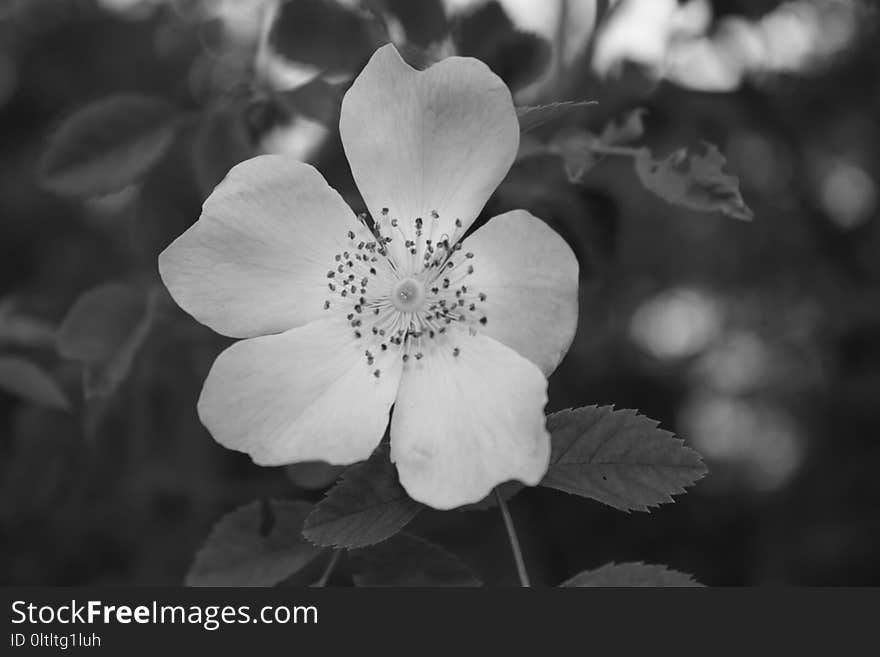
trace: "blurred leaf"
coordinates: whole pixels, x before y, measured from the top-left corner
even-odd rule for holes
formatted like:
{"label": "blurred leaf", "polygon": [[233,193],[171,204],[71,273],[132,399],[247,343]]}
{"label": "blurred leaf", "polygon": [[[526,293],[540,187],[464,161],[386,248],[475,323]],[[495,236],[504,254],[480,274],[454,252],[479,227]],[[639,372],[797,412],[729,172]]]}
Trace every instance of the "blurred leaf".
{"label": "blurred leaf", "polygon": [[582,280],[596,280],[614,259],[618,237],[618,210],[613,199],[597,190],[571,184],[559,164],[559,155],[545,152],[516,162],[490,202],[486,215],[491,216],[515,208],[522,208],[539,217],[561,235],[574,251],[580,263]]}
{"label": "blurred leaf", "polygon": [[9,345],[19,347],[45,347],[54,345],[55,339],[55,329],[53,325],[43,320],[28,316],[18,311],[16,303],[9,297],[0,300],[0,345]]}
{"label": "blurred leaf", "polygon": [[58,353],[65,358],[82,362],[85,367],[85,394],[88,398],[110,395],[127,376],[135,356],[145,340],[151,327],[159,293],[154,291],[145,296],[141,291],[124,284],[112,283],[100,286],[85,293],[75,302],[60,326],[57,338]]}
{"label": "blurred leaf", "polygon": [[[583,179],[584,175],[596,165],[603,156],[601,149],[619,147],[640,139],[645,133],[643,118],[647,111],[643,108],[636,108],[625,114],[620,121],[609,121],[599,135],[580,129],[566,131],[556,136],[547,149],[562,156],[566,173],[570,182],[579,184]],[[627,151],[634,156],[636,151]]]}
{"label": "blurred leaf", "polygon": [[299,487],[308,490],[317,490],[329,487],[335,482],[345,467],[332,465],[323,461],[308,461],[285,466],[285,473],[290,481]]}
{"label": "blurred leaf", "polygon": [[350,553],[355,572],[354,579],[356,585],[361,587],[380,586],[445,586],[466,587],[481,586],[482,582],[469,567],[456,556],[442,548],[423,539],[406,533],[398,533],[387,541],[371,547],[354,550]]}
{"label": "blurred leaf", "polygon": [[309,65],[323,74],[355,73],[363,66],[380,42],[381,28],[368,13],[334,0],[286,0],[282,4],[269,36],[269,43],[278,54],[291,62]]}
{"label": "blurred leaf", "polygon": [[655,159],[648,149],[640,149],[635,158],[635,171],[645,187],[670,203],[702,211],[719,211],[728,216],[743,220],[752,220],[753,214],[740,194],[738,177],[722,172],[726,160],[714,144],[705,143],[705,155],[691,154],[685,149],[681,149],[661,160]]}
{"label": "blurred leaf", "polygon": [[574,183],[582,182],[584,175],[598,163],[602,157],[593,150],[600,145],[599,139],[593,134],[587,131],[577,130],[558,136],[550,147],[562,156],[564,168],[569,182]]}
{"label": "blurred leaf", "polygon": [[362,547],[384,541],[398,532],[417,515],[424,506],[410,498],[400,484],[395,466],[390,462],[388,445],[383,444],[376,449],[367,461],[352,466],[345,471],[337,484],[315,508],[306,521],[304,531],[304,536],[317,545],[350,548]]}
{"label": "blurred leaf", "polygon": [[3,543],[7,568],[13,567],[8,560],[16,542],[25,550],[57,548],[57,544],[40,548],[35,546],[33,532],[21,531],[19,524],[27,518],[33,518],[33,528],[46,537],[53,535],[51,528],[61,522],[70,532],[65,534],[65,539],[77,531],[76,524],[82,525],[82,518],[75,519],[79,495],[88,484],[96,456],[83,449],[78,418],[70,413],[62,413],[39,406],[23,404],[7,416],[2,434],[3,442],[3,458],[0,464],[0,517],[4,530]]}
{"label": "blurred leaf", "polygon": [[185,581],[186,586],[274,586],[307,565],[320,554],[322,550],[304,541],[301,535],[302,525],[311,508],[307,503],[272,500],[264,502],[253,502],[226,515],[215,525],[205,543],[198,553]]}
{"label": "blurred leaf", "polygon": [[658,428],[658,423],[632,410],[615,410],[610,406],[592,406],[557,412],[548,417],[547,426],[552,442],[550,465],[541,485],[590,498],[624,511],[634,510],[647,511],[649,507],[672,501],[672,495],[679,494],[702,477],[707,471],[698,453],[687,447],[671,433]]}
{"label": "blurred leaf", "polygon": [[70,402],[55,380],[34,363],[16,356],[0,356],[0,390],[5,391],[24,400],[50,409],[70,411]]}
{"label": "blurred leaf", "polygon": [[200,127],[194,118],[181,128],[170,150],[145,178],[139,187],[135,208],[131,214],[129,227],[131,248],[145,266],[153,270],[159,253],[198,219],[202,203],[207,193],[203,193],[196,178],[193,150],[196,135]]}
{"label": "blurred leaf", "polygon": [[650,565],[639,562],[618,564],[610,563],[595,570],[582,572],[562,583],[560,587],[702,587],[691,575],[670,569],[662,565]]}
{"label": "blurred leaf", "polygon": [[598,138],[601,144],[607,146],[614,146],[627,144],[637,140],[643,136],[645,131],[644,122],[644,116],[648,111],[644,108],[635,108],[626,113],[620,121],[609,121]]}
{"label": "blurred leaf", "polygon": [[331,83],[320,77],[316,77],[308,83],[290,90],[279,92],[277,98],[287,112],[295,116],[301,115],[331,127],[335,129],[338,125],[342,99],[349,86],[349,83]]}
{"label": "blurred leaf", "polygon": [[499,2],[492,0],[459,17],[453,33],[460,55],[474,57],[483,61],[513,90],[521,89],[541,76],[548,67],[551,60],[552,47],[538,35],[517,30]]}
{"label": "blurred leaf", "polygon": [[449,27],[446,16],[446,12],[442,0],[371,0],[371,4],[378,5],[393,16],[403,26],[407,43],[424,48],[440,41],[447,36]]}
{"label": "blurred leaf", "polygon": [[203,198],[207,197],[235,165],[254,156],[256,152],[256,145],[248,121],[249,104],[243,100],[227,106],[205,113],[198,127],[194,138],[192,156],[195,175]]}
{"label": "blurred leaf", "polygon": [[595,101],[566,101],[537,106],[524,106],[516,108],[517,115],[519,120],[521,133],[525,133],[550,122],[555,121],[568,115],[574,111],[584,107],[596,104]]}
{"label": "blurred leaf", "polygon": [[52,137],[39,165],[39,175],[44,186],[55,192],[82,197],[101,195],[117,191],[138,180],[160,159],[172,142],[175,130],[176,109],[163,99],[138,95],[117,95],[98,101],[78,111],[64,122]]}

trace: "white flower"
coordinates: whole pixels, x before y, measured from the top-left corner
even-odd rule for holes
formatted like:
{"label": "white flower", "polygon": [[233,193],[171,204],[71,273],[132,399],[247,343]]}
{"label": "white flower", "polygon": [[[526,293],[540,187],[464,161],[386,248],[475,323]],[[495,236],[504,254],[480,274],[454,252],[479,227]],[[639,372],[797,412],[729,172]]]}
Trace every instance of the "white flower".
{"label": "white flower", "polygon": [[550,447],[545,425],[546,379],[569,347],[576,327],[578,265],[568,245],[544,223],[521,209],[497,216],[462,242],[462,237],[513,163],[519,144],[518,121],[508,88],[481,61],[451,57],[420,73],[408,66],[391,45],[379,48],[344,98],[339,129],[352,172],[373,219],[358,218],[312,166],[279,155],[260,156],[236,166],[205,202],[201,218],[159,256],[160,274],[176,302],[200,321],[222,334],[242,339],[217,357],[197,405],[201,420],[220,444],[249,454],[257,464],[276,465],[313,459],[342,465],[366,459],[381,440],[391,416],[391,453],[403,486],[413,498],[441,510],[480,500],[497,484],[514,478],[535,486],[547,470]]}

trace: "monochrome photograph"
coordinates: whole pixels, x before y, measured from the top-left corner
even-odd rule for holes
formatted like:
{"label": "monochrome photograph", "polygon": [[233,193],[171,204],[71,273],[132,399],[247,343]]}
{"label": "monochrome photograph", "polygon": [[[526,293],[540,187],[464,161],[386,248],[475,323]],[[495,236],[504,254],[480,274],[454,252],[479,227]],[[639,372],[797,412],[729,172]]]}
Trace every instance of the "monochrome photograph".
{"label": "monochrome photograph", "polygon": [[[504,604],[601,605],[614,592],[545,592],[562,588],[866,588],[880,585],[880,6],[871,0],[0,0],[0,585],[11,587],[8,638],[11,647],[122,649],[110,633],[145,623],[217,637],[228,631],[306,633],[348,589],[409,589],[388,601],[428,622],[417,601],[443,595],[437,587],[503,590]],[[338,603],[380,615],[386,597]],[[462,603],[492,608],[471,590]]]}

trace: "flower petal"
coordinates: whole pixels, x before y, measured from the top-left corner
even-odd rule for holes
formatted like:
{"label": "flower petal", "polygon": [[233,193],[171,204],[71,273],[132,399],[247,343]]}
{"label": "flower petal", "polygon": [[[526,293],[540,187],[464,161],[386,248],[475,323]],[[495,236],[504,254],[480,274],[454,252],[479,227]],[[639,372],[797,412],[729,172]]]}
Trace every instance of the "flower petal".
{"label": "flower petal", "polygon": [[334,263],[333,259],[348,243],[347,232],[370,235],[357,221],[347,204],[313,167],[286,156],[268,155],[251,159],[234,167],[205,202],[201,218],[159,256],[159,272],[176,302],[198,320],[222,334],[234,337],[248,337],[283,331],[322,317],[324,301],[327,297],[327,272]]}
{"label": "flower petal", "polygon": [[480,304],[487,321],[480,331],[507,345],[537,365],[547,376],[555,369],[573,340],[578,320],[578,283],[579,269],[576,257],[562,237],[541,220],[522,210],[516,210],[493,218],[463,242],[461,251],[473,253],[474,272],[467,277],[467,285],[474,293],[486,293],[486,300]]}
{"label": "flower petal", "polygon": [[354,339],[351,329],[342,317],[333,317],[276,335],[259,337],[238,342],[219,355],[207,378],[198,405],[199,416],[216,440],[225,447],[248,453],[259,465],[277,465],[309,460],[322,460],[334,464],[346,464],[366,459],[380,441],[388,422],[388,414],[397,392],[401,370],[400,357],[378,353],[370,366],[366,363],[362,341]]}
{"label": "flower petal", "polygon": [[[381,208],[389,208],[388,218],[397,218],[404,230],[411,231],[415,217],[424,218],[428,233],[433,227],[436,240],[445,232],[451,239],[455,233],[455,220],[460,218],[459,236],[473,222],[514,161],[519,146],[519,126],[510,93],[502,81],[483,63],[473,58],[451,57],[423,71],[417,71],[405,63],[393,45],[386,45],[376,52],[346,94],[341,109],[340,132],[354,178],[368,208],[375,219],[382,220]],[[436,227],[428,224],[433,210],[440,214]]]}
{"label": "flower petal", "polygon": [[[500,343],[485,336],[471,336],[460,330],[450,335],[448,346],[440,346],[417,363],[410,361],[404,372],[391,424],[391,458],[397,465],[401,483],[412,498],[438,509],[448,509],[481,500],[498,484],[515,478],[529,485],[536,485],[546,472],[550,451],[549,436],[545,428],[546,380],[535,365]],[[453,344],[459,348],[458,356],[453,355]]]}

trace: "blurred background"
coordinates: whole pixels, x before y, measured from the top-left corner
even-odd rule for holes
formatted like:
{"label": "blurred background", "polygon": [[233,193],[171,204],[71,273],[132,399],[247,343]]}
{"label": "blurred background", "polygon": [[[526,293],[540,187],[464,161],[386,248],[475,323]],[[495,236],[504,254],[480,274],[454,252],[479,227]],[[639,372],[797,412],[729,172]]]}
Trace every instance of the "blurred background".
{"label": "blurred background", "polygon": [[[511,501],[533,581],[550,586],[587,567],[632,560],[667,564],[711,585],[879,585],[880,573],[880,224],[878,217],[880,82],[877,5],[868,0],[328,0],[0,0],[0,584],[177,584],[215,521],[236,506],[264,497],[318,499],[339,471],[319,465],[264,469],[214,443],[196,418],[195,403],[206,371],[227,341],[189,319],[170,302],[158,282],[155,256],[198,217],[201,203],[233,164],[261,152],[285,152],[314,163],[357,210],[362,209],[337,133],[339,98],[377,45],[392,40],[415,66],[453,53],[480,57],[507,81],[519,106],[566,100],[597,100],[526,134],[520,158],[482,217],[521,206],[563,233],[581,260],[581,313],[576,342],[551,380],[549,411],[595,403],[640,409],[702,453],[711,472],[684,496],[649,513],[624,513],[547,489],[524,490]],[[755,219],[741,222],[722,210],[669,203],[644,187],[627,156],[595,157],[581,146],[629,118],[632,140],[660,157],[709,142],[718,146]],[[516,582],[498,509],[422,514],[411,528],[460,554],[493,585]],[[92,126],[88,139],[68,148],[63,138],[75,119]]]}

